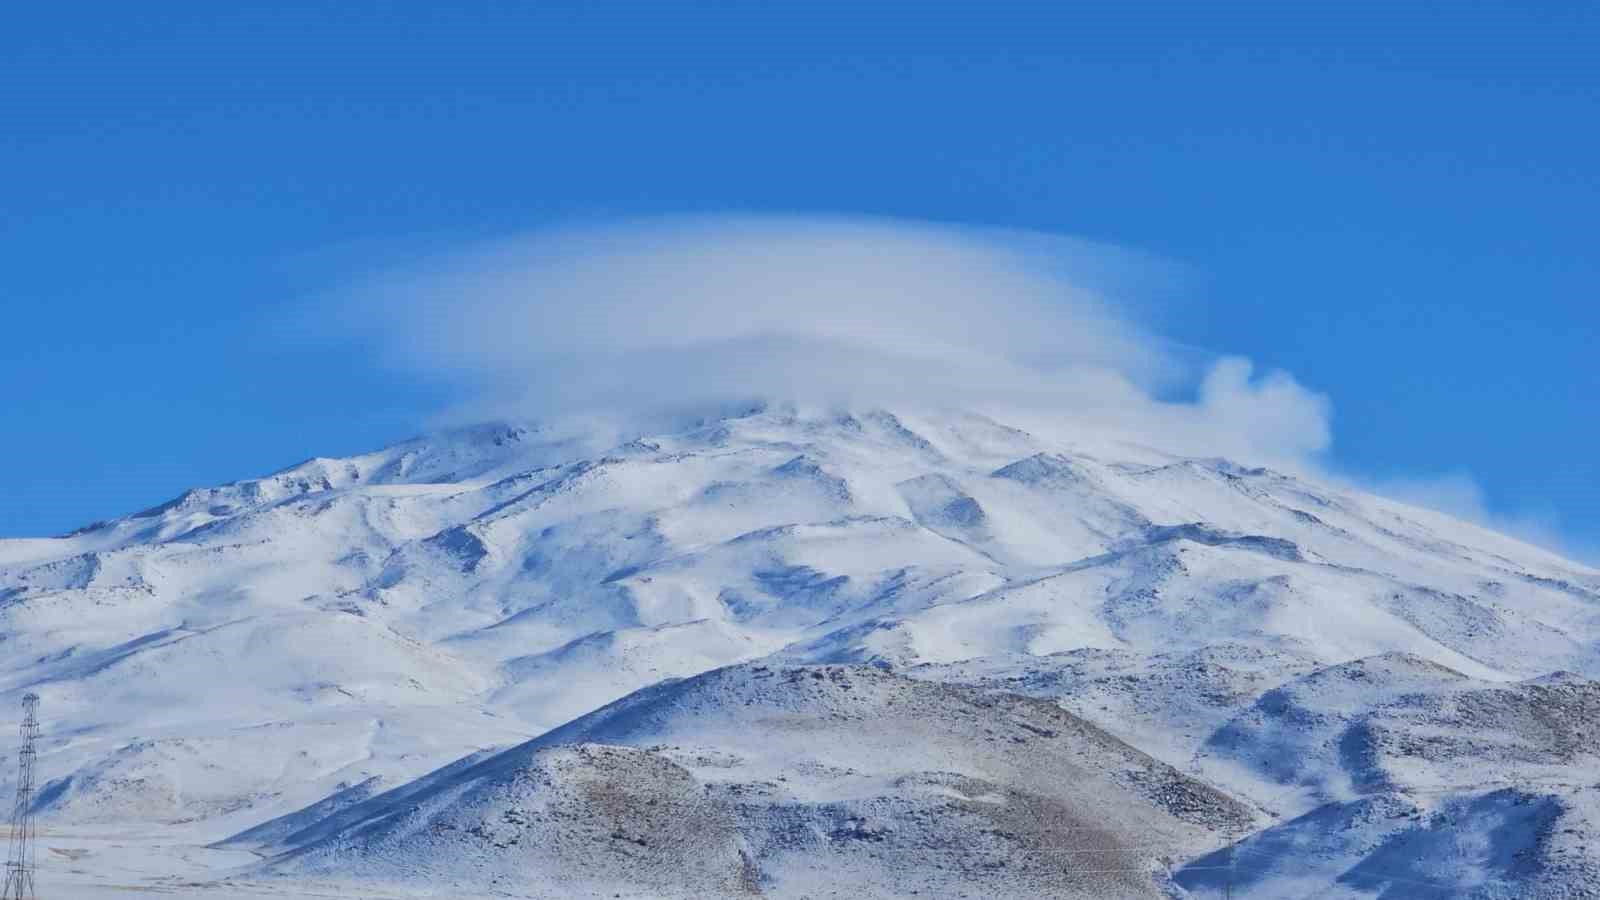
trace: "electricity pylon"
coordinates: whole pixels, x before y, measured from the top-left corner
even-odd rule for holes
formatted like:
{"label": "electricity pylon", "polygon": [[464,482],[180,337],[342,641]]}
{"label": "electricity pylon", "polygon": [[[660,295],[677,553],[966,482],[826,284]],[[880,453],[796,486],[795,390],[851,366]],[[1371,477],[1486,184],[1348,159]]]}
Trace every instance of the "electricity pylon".
{"label": "electricity pylon", "polygon": [[37,900],[34,881],[34,864],[36,829],[33,811],[33,799],[35,778],[36,743],[40,732],[37,714],[39,695],[30,692],[23,697],[24,716],[20,729],[22,744],[19,754],[19,768],[15,803],[11,818],[10,852],[6,866],[6,879],[0,900]]}

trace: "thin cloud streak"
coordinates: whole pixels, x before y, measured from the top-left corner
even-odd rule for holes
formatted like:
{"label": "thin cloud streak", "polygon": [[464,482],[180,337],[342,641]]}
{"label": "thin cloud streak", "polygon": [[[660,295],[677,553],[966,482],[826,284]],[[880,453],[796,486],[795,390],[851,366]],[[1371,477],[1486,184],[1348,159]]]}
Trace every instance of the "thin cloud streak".
{"label": "thin cloud streak", "polygon": [[1363,489],[1397,501],[1437,511],[1565,556],[1592,566],[1600,565],[1600,546],[1588,545],[1573,540],[1553,509],[1501,509],[1492,504],[1484,487],[1470,472],[1458,469],[1430,475],[1417,475],[1360,482]]}

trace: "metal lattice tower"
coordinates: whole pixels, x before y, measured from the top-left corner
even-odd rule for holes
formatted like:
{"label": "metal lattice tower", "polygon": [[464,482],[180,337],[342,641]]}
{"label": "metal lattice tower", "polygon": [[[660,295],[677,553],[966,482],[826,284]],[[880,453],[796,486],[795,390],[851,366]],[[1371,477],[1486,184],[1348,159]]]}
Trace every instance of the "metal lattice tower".
{"label": "metal lattice tower", "polygon": [[23,697],[24,718],[20,727],[21,743],[16,797],[11,819],[10,853],[6,865],[6,879],[0,900],[36,900],[34,879],[36,831],[33,809],[35,776],[36,745],[40,730],[37,715],[39,696],[31,692]]}

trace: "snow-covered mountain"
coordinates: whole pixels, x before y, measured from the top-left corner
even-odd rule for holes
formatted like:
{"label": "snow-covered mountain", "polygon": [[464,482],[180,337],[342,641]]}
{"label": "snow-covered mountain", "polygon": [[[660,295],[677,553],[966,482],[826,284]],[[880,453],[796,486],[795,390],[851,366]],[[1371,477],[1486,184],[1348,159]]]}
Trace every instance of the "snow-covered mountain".
{"label": "snow-covered mountain", "polygon": [[[315,459],[268,477],[189,492],[158,507],[57,538],[0,541],[0,704],[31,690],[43,696],[41,823],[63,846],[53,874],[87,895],[144,877],[203,897],[322,891],[335,895],[729,897],[923,896],[1580,897],[1600,882],[1600,572],[1438,514],[1235,461],[1199,459],[968,413],[757,411],[618,435],[499,424],[459,430],[347,459]],[[91,839],[110,830],[148,836],[142,870]]]}

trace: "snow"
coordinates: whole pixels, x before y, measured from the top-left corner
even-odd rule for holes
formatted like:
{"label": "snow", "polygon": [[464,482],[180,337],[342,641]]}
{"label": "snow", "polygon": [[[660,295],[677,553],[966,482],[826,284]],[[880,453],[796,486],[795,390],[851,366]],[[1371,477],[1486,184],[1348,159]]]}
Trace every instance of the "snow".
{"label": "snow", "polygon": [[[86,896],[156,877],[162,891],[400,896],[552,891],[573,865],[614,873],[582,889],[636,895],[821,896],[850,882],[861,896],[898,896],[897,868],[923,880],[925,896],[1027,894],[1047,885],[1092,896],[1216,895],[1232,863],[1235,896],[1406,896],[1404,883],[1444,884],[1461,896],[1566,896],[1594,882],[1596,685],[1600,672],[1600,572],[1447,517],[1237,461],[1181,458],[1079,434],[1066,441],[975,413],[908,410],[807,414],[774,407],[681,427],[622,432],[499,423],[447,432],[348,459],[314,459],[260,479],[190,491],[166,504],[57,538],[0,541],[0,709],[30,689],[43,696],[40,815],[47,846],[40,877]],[[470,864],[433,844],[352,842],[330,822],[459,758],[526,745],[513,770],[549,779],[553,795],[519,787],[516,804],[577,811],[604,787],[626,797],[716,795],[705,833],[659,851],[651,870],[572,848],[498,869]],[[1099,769],[1041,789],[979,744],[985,715],[962,685],[1037,697],[1206,789],[1238,799],[1244,814],[1181,823]],[[1119,836],[1115,883],[1056,882],[1019,847],[985,843],[983,815],[1015,815],[1025,795],[1055,804],[1117,803],[1160,838]],[[750,718],[788,695],[752,687],[754,667],[835,677],[887,703],[928,686],[925,723],[848,696]],[[618,700],[638,709],[716,669],[745,688],[675,696],[655,731],[610,727]],[[429,821],[481,824],[491,778],[430,795]],[[281,861],[285,834],[321,823],[326,843]],[[206,846],[256,830],[249,854]],[[936,827],[923,818],[942,801],[966,811]],[[802,827],[845,838],[796,843],[780,836]],[[1098,736],[1073,749],[1108,765]],[[906,835],[979,856],[932,854]],[[656,827],[620,807],[617,828]],[[704,875],[675,884],[667,874],[691,863]]]}

